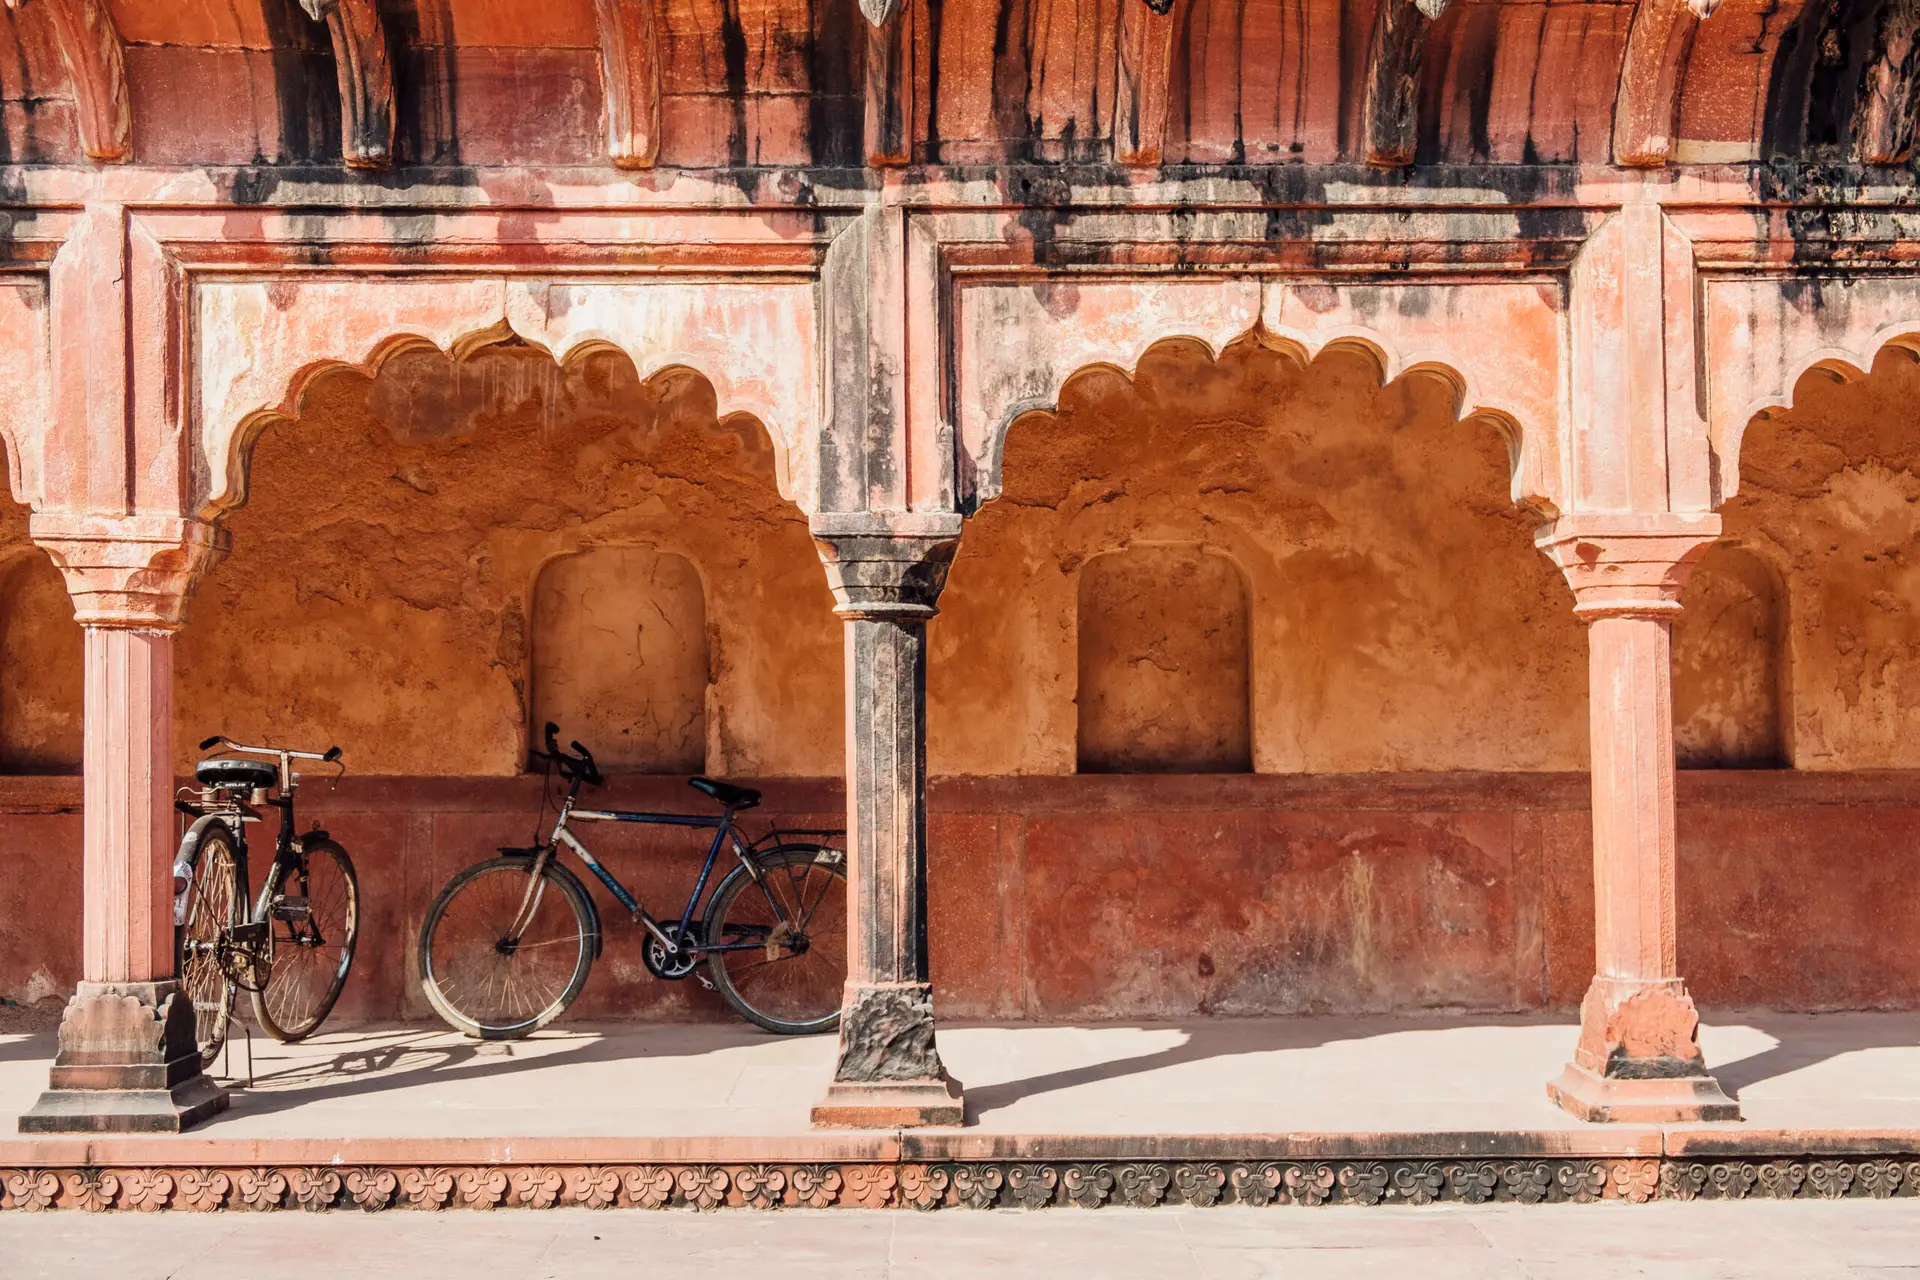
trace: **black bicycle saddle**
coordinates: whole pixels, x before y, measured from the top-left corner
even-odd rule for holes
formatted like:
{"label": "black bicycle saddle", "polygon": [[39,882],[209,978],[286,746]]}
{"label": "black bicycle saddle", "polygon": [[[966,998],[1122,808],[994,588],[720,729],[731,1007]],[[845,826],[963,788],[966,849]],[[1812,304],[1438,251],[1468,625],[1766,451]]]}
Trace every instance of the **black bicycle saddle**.
{"label": "black bicycle saddle", "polygon": [[237,790],[250,790],[270,788],[279,783],[278,767],[270,762],[225,758],[202,760],[196,767],[196,776],[202,784],[210,787]]}
{"label": "black bicycle saddle", "polygon": [[706,794],[725,806],[736,809],[747,809],[758,805],[762,797],[759,791],[722,782],[701,776],[689,779],[690,785]]}

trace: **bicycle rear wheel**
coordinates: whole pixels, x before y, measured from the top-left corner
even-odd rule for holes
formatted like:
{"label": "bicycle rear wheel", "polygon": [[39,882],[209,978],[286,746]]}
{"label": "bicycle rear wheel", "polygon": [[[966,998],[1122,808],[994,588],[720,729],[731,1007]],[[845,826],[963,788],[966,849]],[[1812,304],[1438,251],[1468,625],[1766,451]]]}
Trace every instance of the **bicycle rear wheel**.
{"label": "bicycle rear wheel", "polygon": [[[481,1039],[517,1039],[549,1023],[572,1003],[585,983],[599,943],[596,917],[585,890],[570,872],[549,860],[538,885],[529,885],[534,859],[501,857],[481,862],[457,874],[436,898],[423,923],[419,947],[419,970],[423,989],[434,1009],[452,1028]],[[526,919],[517,939],[511,936],[515,922]]]}
{"label": "bicycle rear wheel", "polygon": [[843,851],[823,846],[789,845],[754,855],[752,872],[743,864],[728,874],[710,900],[705,923],[709,973],[717,991],[741,1016],[777,1034],[808,1034],[832,1031],[838,1027],[848,962],[848,900]]}
{"label": "bicycle rear wheel", "polygon": [[184,919],[176,927],[176,971],[182,990],[193,1006],[203,1069],[212,1067],[227,1039],[236,988],[228,974],[223,953],[231,946],[231,928],[244,921],[244,907],[238,877],[234,833],[222,822],[209,823],[183,858],[188,874]]}
{"label": "bicycle rear wheel", "polygon": [[312,1035],[330,1013],[345,984],[357,941],[358,913],[357,876],[346,850],[330,839],[308,837],[293,861],[277,860],[267,877],[254,912],[254,920],[266,924],[269,971],[268,981],[252,993],[253,1014],[263,1030],[280,1042],[295,1042]]}

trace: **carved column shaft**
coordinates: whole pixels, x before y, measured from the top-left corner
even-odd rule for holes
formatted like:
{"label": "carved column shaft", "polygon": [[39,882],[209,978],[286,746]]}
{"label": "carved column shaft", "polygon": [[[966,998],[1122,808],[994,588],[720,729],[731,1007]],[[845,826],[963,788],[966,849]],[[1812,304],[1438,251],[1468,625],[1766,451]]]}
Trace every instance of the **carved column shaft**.
{"label": "carved column shaft", "polygon": [[1589,623],[1590,723],[1596,924],[1596,974],[1582,1005],[1581,1033],[1573,1062],[1548,1091],[1557,1103],[1583,1119],[1645,1122],[1738,1119],[1738,1109],[1706,1071],[1697,1040],[1698,1016],[1677,970],[1675,778],[1671,688],[1671,623],[1692,564],[1719,536],[1718,516],[1564,518],[1540,537],[1540,544],[1566,574],[1576,596],[1576,613]]}
{"label": "carved column shaft", "polygon": [[32,516],[32,535],[61,568],[85,634],[83,857],[83,979],[64,1013],[49,1089],[19,1121],[23,1132],[178,1131],[226,1107],[226,1095],[201,1073],[192,1007],[175,980],[172,913],[173,811],[173,641],[193,587],[224,547],[216,531],[200,522],[157,516],[107,517],[51,513]]}
{"label": "carved column shaft", "polygon": [[959,515],[817,515],[813,527],[845,627],[850,885],[854,916],[850,924],[849,973],[834,1082],[812,1115],[816,1126],[895,1127],[961,1123],[963,1104],[938,1055],[927,951],[925,756],[926,622],[932,617],[960,532]]}

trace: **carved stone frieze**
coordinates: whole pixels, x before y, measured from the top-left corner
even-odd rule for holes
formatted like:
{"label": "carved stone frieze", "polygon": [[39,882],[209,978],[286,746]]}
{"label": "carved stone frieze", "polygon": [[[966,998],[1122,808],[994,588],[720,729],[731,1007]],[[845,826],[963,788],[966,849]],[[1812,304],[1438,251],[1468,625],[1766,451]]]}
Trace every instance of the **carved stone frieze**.
{"label": "carved stone frieze", "polygon": [[1749,1198],[1876,1199],[1920,1196],[1919,1152],[1862,1156],[1751,1158],[1539,1158],[1439,1161],[1426,1159],[1054,1161],[1008,1160],[746,1164],[373,1166],[348,1167],[80,1166],[0,1168],[0,1211],[332,1210],[469,1210],[568,1207],[699,1210],[832,1208],[963,1209],[1185,1205],[1309,1206],[1504,1202],[1520,1204]]}

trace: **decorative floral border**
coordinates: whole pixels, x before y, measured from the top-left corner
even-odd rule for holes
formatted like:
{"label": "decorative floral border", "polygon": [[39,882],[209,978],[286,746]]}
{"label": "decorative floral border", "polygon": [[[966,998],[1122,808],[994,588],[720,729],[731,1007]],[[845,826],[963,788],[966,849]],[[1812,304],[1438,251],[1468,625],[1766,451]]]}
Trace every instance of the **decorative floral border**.
{"label": "decorative floral border", "polygon": [[1519,1203],[1769,1198],[1882,1198],[1920,1194],[1920,1156],[1755,1160],[1574,1159],[1325,1161],[1287,1162],[1147,1161],[770,1164],[174,1167],[0,1169],[0,1210],[215,1210],[340,1209],[647,1208],[1018,1208],[1244,1204]]}

